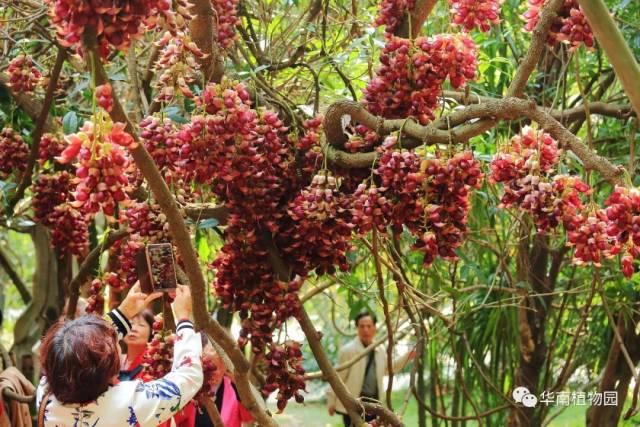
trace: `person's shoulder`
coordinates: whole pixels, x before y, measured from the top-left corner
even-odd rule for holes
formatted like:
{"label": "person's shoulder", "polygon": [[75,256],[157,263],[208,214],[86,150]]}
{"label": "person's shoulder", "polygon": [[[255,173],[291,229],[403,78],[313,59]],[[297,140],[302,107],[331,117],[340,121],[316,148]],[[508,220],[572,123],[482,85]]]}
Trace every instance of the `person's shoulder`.
{"label": "person's shoulder", "polygon": [[357,339],[355,339],[349,341],[340,348],[339,350],[343,352],[353,352],[358,350],[359,348],[359,343]]}

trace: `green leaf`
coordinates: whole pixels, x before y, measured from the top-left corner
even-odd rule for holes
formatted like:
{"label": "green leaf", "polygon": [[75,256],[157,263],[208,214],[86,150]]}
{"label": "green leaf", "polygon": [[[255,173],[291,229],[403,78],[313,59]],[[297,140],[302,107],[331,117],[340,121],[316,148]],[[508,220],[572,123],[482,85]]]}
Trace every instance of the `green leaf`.
{"label": "green leaf", "polygon": [[196,241],[199,258],[203,260],[203,261],[208,262],[211,251],[210,247],[209,247],[206,234],[197,229],[196,234]]}
{"label": "green leaf", "polygon": [[65,135],[68,135],[76,132],[78,128],[78,117],[75,111],[69,111],[63,118],[62,125],[63,123],[63,131]]}
{"label": "green leaf", "polygon": [[197,228],[200,229],[206,229],[215,227],[219,225],[219,221],[215,218],[209,218],[198,222]]}

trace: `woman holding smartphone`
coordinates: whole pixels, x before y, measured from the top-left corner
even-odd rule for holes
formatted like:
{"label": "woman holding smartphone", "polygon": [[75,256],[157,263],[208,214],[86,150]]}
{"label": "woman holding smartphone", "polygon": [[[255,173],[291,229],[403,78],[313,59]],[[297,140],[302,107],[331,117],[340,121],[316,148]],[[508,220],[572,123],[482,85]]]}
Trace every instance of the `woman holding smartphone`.
{"label": "woman holding smartphone", "polygon": [[44,375],[38,388],[39,425],[45,427],[79,425],[89,425],[94,427],[139,426],[155,426],[168,420],[188,403],[202,386],[203,378],[201,359],[202,348],[200,334],[195,332],[192,323],[188,320],[191,314],[191,296],[188,286],[178,286],[173,307],[178,322],[172,370],[165,377],[146,383],[140,380],[119,381],[120,359],[118,342],[131,330],[131,320],[151,301],[159,297],[161,293],[145,294],[140,291],[140,286],[136,283],[118,308],[110,312],[103,318],[95,316],[82,316],[70,321],[60,321],[49,330],[43,340],[41,355]]}

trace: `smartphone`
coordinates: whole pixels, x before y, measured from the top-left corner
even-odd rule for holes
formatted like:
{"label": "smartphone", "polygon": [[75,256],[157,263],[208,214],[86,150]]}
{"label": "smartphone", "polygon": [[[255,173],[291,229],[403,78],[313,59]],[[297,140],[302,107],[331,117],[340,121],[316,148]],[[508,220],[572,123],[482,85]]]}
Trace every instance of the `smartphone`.
{"label": "smartphone", "polygon": [[155,291],[167,291],[174,290],[177,286],[177,280],[175,264],[172,245],[169,243],[161,243],[157,244],[150,244],[136,254],[136,268],[142,291],[148,294]]}

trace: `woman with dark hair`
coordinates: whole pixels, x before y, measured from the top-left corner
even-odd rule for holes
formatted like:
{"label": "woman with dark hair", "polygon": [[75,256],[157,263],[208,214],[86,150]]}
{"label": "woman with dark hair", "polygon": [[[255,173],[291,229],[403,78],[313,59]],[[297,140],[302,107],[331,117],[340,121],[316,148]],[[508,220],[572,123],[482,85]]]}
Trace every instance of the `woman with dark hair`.
{"label": "woman with dark hair", "polygon": [[153,330],[154,316],[152,310],[144,309],[131,319],[131,329],[123,340],[126,346],[126,354],[122,355],[121,362],[121,368],[119,376],[119,381],[124,381],[141,378],[143,369],[142,358],[148,343],[153,336]]}
{"label": "woman with dark hair", "polygon": [[140,380],[130,381],[118,381],[120,362],[118,340],[123,338],[131,329],[130,319],[134,318],[150,301],[158,297],[159,293],[148,295],[141,292],[137,283],[131,290],[120,306],[107,314],[104,319],[96,316],[82,316],[68,322],[60,321],[49,330],[43,340],[41,355],[44,375],[38,388],[39,424],[46,427],[75,425],[96,427],[135,426],[155,426],[167,420],[188,403],[202,386],[203,378],[201,359],[202,348],[200,334],[196,333],[189,319],[191,312],[191,298],[189,288],[185,286],[178,286],[173,307],[178,320],[172,371],[162,378],[145,383]]}

